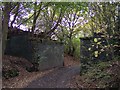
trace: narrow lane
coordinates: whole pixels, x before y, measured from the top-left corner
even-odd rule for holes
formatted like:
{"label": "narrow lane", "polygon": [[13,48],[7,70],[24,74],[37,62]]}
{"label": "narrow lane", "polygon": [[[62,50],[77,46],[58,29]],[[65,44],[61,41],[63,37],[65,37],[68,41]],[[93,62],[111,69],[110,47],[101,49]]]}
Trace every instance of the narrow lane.
{"label": "narrow lane", "polygon": [[60,68],[53,71],[42,77],[37,79],[37,80],[32,81],[26,88],[69,88],[68,82],[69,84],[70,82],[71,81],[73,76],[77,74],[79,74],[80,70],[80,66],[76,65],[78,66],[72,66]]}

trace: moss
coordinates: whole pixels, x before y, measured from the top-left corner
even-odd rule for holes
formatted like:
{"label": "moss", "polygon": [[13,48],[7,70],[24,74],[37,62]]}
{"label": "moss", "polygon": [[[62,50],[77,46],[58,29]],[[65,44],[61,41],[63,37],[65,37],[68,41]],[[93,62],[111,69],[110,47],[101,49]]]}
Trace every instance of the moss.
{"label": "moss", "polygon": [[15,77],[19,75],[19,71],[15,69],[13,69],[6,71],[2,71],[2,73],[3,77],[7,79],[10,78]]}

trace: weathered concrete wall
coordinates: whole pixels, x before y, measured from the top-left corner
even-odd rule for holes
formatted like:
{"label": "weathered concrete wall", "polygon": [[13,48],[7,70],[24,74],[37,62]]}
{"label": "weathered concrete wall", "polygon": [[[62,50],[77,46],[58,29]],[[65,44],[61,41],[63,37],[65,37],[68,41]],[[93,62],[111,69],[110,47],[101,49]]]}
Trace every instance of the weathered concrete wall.
{"label": "weathered concrete wall", "polygon": [[92,38],[81,38],[80,41],[80,59],[81,63],[85,63],[84,64],[89,62],[92,58],[92,54],[91,56],[92,52],[92,48],[91,50],[92,42]]}
{"label": "weathered concrete wall", "polygon": [[80,43],[81,41],[80,46],[81,44],[80,49],[81,61],[82,63],[86,63],[90,61],[95,62],[101,61],[105,61],[113,59],[113,56],[119,55],[120,53],[119,49],[120,49],[119,45],[120,41],[120,39],[117,35],[115,39],[114,35],[112,38],[106,38],[104,34],[96,34],[92,37],[86,38],[80,38]]}
{"label": "weathered concrete wall", "polygon": [[21,57],[25,58],[29,60],[33,59],[32,58],[32,53],[33,55],[32,48],[30,41],[29,41],[27,36],[23,35],[17,35],[19,36],[10,37],[12,38],[8,39],[6,47],[5,54],[10,55]]}
{"label": "weathered concrete wall", "polygon": [[39,70],[43,70],[48,69],[55,67],[59,67],[63,66],[64,53],[64,49],[63,44],[57,43],[59,42],[45,40],[41,41],[42,40],[36,41],[30,41],[27,36],[14,36],[16,37],[12,37],[9,41],[8,39],[6,50],[5,52],[6,54],[16,56],[23,57],[34,63],[38,63],[39,66],[38,67]]}
{"label": "weathered concrete wall", "polygon": [[36,47],[34,49],[35,54],[34,52],[34,61],[35,61],[39,63],[39,68],[38,66],[39,70],[44,70],[50,68],[63,66],[64,52],[64,48],[62,44],[54,42],[43,40],[45,41],[39,42],[32,42],[35,44],[32,46]]}
{"label": "weathered concrete wall", "polygon": [[120,37],[115,35],[116,36],[112,36],[112,38],[106,38],[104,34],[94,34],[94,36],[92,37],[80,38],[80,55],[81,69],[80,73],[82,74],[82,73],[86,72],[88,68],[95,63],[98,63],[100,61],[106,61],[114,59],[117,55],[117,58],[120,54],[120,47],[119,45],[120,41]]}

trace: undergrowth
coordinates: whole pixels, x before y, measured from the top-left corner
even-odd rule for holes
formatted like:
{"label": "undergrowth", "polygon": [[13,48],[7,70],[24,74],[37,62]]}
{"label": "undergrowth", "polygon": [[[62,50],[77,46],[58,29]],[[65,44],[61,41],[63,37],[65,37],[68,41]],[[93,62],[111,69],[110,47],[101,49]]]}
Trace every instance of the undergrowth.
{"label": "undergrowth", "polygon": [[86,65],[82,65],[82,69],[86,69],[81,72],[81,76],[85,78],[85,82],[88,83],[95,83],[96,85],[96,87],[102,88],[109,87],[113,87],[117,88],[115,87],[119,88],[120,86],[120,73],[119,68],[120,70],[120,65],[119,65],[120,63],[117,63],[120,61],[118,60],[111,60],[113,61],[109,61],[103,62],[101,61],[95,64]]}

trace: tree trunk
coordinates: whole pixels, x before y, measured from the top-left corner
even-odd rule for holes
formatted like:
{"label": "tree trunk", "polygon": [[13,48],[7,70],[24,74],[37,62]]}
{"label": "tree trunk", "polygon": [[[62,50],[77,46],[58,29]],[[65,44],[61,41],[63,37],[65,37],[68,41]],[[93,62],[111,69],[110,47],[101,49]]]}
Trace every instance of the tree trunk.
{"label": "tree trunk", "polygon": [[17,7],[15,11],[14,19],[11,21],[11,25],[10,25],[13,29],[13,24],[15,21],[18,15],[18,14],[20,11],[19,12],[20,3],[17,2]]}
{"label": "tree trunk", "polygon": [[7,2],[8,3],[4,3],[4,9],[3,14],[4,18],[3,16],[2,27],[2,31],[3,29],[2,34],[2,55],[4,55],[4,52],[6,47],[6,43],[8,31],[9,22],[10,16],[11,7],[11,3]]}
{"label": "tree trunk", "polygon": [[34,16],[32,29],[32,34],[34,34],[35,27],[36,25],[35,26],[36,22],[36,10],[37,2],[35,2],[34,7]]}
{"label": "tree trunk", "polygon": [[[2,60],[2,16],[0,16],[0,61]],[[0,15],[2,15],[1,8],[0,10]],[[0,62],[0,63],[2,64],[2,62]]]}
{"label": "tree trunk", "polygon": [[41,10],[42,3],[40,4],[38,12],[37,10],[36,12],[37,2],[35,2],[34,7],[34,11],[33,24],[32,29],[32,33],[34,36],[34,31],[36,27],[36,23],[39,16],[40,12],[42,9]]}
{"label": "tree trunk", "polygon": [[72,43],[72,38],[69,38],[69,41],[68,52],[69,55],[73,56],[75,49]]}
{"label": "tree trunk", "polygon": [[120,5],[118,5],[118,31],[120,34]]}

